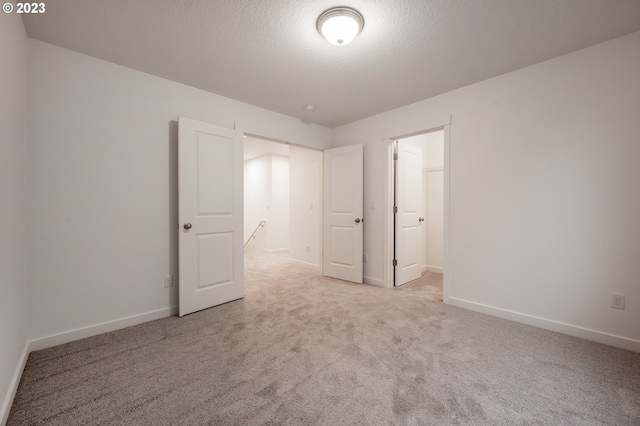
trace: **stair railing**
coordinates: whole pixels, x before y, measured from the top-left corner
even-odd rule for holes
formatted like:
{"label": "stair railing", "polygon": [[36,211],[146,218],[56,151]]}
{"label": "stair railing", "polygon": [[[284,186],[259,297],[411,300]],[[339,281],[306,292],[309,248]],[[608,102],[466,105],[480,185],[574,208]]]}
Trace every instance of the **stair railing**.
{"label": "stair railing", "polygon": [[257,236],[260,230],[266,225],[266,221],[262,220],[257,226],[247,241],[246,241],[244,245],[244,249],[245,251],[250,244]]}

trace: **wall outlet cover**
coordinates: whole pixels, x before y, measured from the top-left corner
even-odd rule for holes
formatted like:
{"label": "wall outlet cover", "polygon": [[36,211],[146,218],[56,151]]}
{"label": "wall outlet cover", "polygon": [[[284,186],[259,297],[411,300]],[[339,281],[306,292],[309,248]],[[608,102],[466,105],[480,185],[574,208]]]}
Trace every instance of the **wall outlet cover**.
{"label": "wall outlet cover", "polygon": [[623,294],[611,293],[611,306],[612,308],[621,309],[625,310],[625,295]]}
{"label": "wall outlet cover", "polygon": [[173,276],[171,275],[165,275],[164,280],[164,287],[168,288],[173,286]]}

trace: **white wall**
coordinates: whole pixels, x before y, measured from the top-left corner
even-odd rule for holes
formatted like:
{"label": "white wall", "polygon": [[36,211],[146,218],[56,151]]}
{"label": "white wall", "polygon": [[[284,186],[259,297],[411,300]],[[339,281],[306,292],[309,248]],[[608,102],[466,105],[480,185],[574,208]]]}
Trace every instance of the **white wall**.
{"label": "white wall", "polygon": [[[640,119],[640,32],[626,36],[376,116],[334,129],[335,146],[365,142],[365,204],[383,205],[387,166],[382,135],[402,135],[418,131],[450,113],[454,119],[450,131],[450,302],[457,305],[640,351],[640,289],[637,268],[640,245],[640,199],[637,188],[640,182]],[[365,274],[382,279],[385,229],[381,210],[369,210],[367,220],[379,224],[366,229],[365,250],[373,261],[365,266]],[[627,310],[610,309],[610,292],[626,293]]]}
{"label": "white wall", "polygon": [[423,181],[423,189],[424,197],[423,202],[424,220],[423,224],[424,242],[424,263],[423,270],[427,270],[434,272],[442,273],[444,265],[443,260],[443,230],[444,225],[443,221],[444,181],[444,174],[443,170],[435,170],[429,171],[425,170],[422,175]]}
{"label": "white wall", "polygon": [[289,248],[289,161],[288,156],[269,154],[254,159],[245,161],[244,172],[245,179],[244,186],[245,217],[244,224],[245,242],[249,239],[259,223],[264,220],[266,224],[258,233],[256,237],[246,249],[245,253],[267,252],[274,253],[286,252]]}
{"label": "white wall", "polygon": [[27,354],[28,342],[28,240],[29,231],[27,218],[28,212],[28,149],[27,114],[28,92],[27,81],[28,41],[20,15],[1,13],[0,18],[0,292],[0,375],[0,425],[6,421]]}
{"label": "white wall", "polygon": [[267,236],[270,229],[270,211],[272,179],[272,164],[270,155],[265,155],[244,162],[244,241],[246,243],[260,222],[263,221],[268,222],[264,227],[260,229],[255,238],[246,249],[244,253],[256,253],[266,251]]}
{"label": "white wall", "polygon": [[30,243],[31,249],[30,280],[30,334],[37,348],[170,314],[177,303],[177,287],[163,288],[163,275],[177,274],[177,117],[182,115],[228,127],[237,122],[242,131],[284,141],[299,141],[319,149],[331,146],[331,130],[259,108],[30,39],[29,49],[30,117]]}
{"label": "white wall", "polygon": [[292,262],[308,266],[320,271],[322,251],[322,189],[323,155],[321,151],[312,150],[295,146],[290,146],[290,251],[289,255]]}
{"label": "white wall", "polygon": [[289,158],[281,155],[271,155],[272,169],[271,208],[270,226],[266,248],[268,252],[287,252],[289,249],[290,195],[289,184]]}

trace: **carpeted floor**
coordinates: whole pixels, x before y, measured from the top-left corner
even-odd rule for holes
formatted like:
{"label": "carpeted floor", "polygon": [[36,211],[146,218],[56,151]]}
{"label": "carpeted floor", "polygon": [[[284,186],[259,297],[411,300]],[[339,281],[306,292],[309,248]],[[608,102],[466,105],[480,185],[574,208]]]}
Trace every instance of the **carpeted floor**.
{"label": "carpeted floor", "polygon": [[173,317],[31,353],[9,419],[8,425],[200,425],[204,424],[245,425],[455,424],[640,425],[640,354],[626,351],[444,305],[439,301],[438,274],[431,274],[398,289],[384,289],[324,278],[273,256],[263,255],[247,259],[246,298],[181,318]]}

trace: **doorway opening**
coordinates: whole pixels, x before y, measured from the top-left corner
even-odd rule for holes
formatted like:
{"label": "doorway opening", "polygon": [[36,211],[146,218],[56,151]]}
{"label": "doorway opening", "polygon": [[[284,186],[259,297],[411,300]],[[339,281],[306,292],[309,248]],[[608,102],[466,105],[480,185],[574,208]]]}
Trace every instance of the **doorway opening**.
{"label": "doorway opening", "polygon": [[426,286],[439,300],[443,300],[442,293],[444,265],[444,222],[445,132],[444,128],[396,139],[393,144],[393,282],[394,286],[401,286],[410,282]]}
{"label": "doorway opening", "polygon": [[261,262],[270,262],[276,267],[285,263],[294,263],[315,270],[320,274],[322,253],[322,152],[279,141],[275,141],[252,135],[244,135],[244,230],[245,262],[259,258]]}

